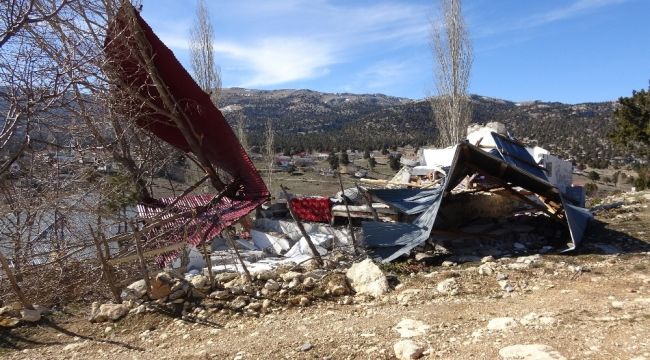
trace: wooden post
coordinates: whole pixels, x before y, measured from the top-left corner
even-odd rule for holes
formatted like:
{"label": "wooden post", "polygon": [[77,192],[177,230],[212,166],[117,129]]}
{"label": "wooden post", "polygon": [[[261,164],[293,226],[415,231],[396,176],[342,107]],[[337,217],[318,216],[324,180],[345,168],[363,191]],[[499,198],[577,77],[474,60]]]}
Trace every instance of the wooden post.
{"label": "wooden post", "polygon": [[351,215],[349,210],[348,201],[348,200],[345,195],[343,186],[342,179],[340,172],[338,172],[338,178],[342,195],[341,195],[343,199],[346,210],[348,221],[348,228],[350,235],[350,237],[352,244],[355,255],[357,252],[356,241],[353,228]]}
{"label": "wooden post", "polygon": [[151,289],[149,275],[141,244],[140,232],[135,224],[131,222],[130,224],[133,230],[133,237],[135,241],[137,254],[139,260],[143,278],[147,289],[147,294],[149,294]]}
{"label": "wooden post", "polygon": [[324,264],[319,252],[317,250],[311,239],[304,228],[302,223],[294,213],[290,203],[288,193],[286,188],[281,183],[280,187],[284,194],[287,201],[287,207],[292,217],[296,223],[301,233],[305,239],[311,251],[319,266],[323,266]]}
{"label": "wooden post", "polygon": [[113,296],[116,303],[121,303],[121,298],[119,290],[115,285],[113,277],[111,268],[103,254],[101,247],[100,242],[97,237],[99,232],[95,233],[89,224],[89,229],[95,245],[98,259],[99,259],[102,266],[102,271],[107,282],[110,290]]}
{"label": "wooden post", "polygon": [[228,229],[224,229],[221,233],[222,235],[230,245],[233,249],[241,265],[245,275],[246,279],[249,283],[252,283],[252,279],[251,275],[246,266],[243,259],[240,254],[238,250],[235,242],[231,234]]}
{"label": "wooden post", "polygon": [[357,188],[359,192],[364,198],[372,213],[375,222],[380,222],[377,211],[372,205],[372,200],[371,196],[368,192],[363,190],[356,182],[355,185]]}
{"label": "wooden post", "polygon": [[15,278],[7,260],[4,255],[0,251],[0,264],[8,279],[13,289],[15,294],[25,309],[34,309],[31,303],[27,301]]}
{"label": "wooden post", "polygon": [[201,241],[202,245],[202,250],[208,271],[208,276],[210,281],[211,287],[214,286],[214,276],[212,268],[211,251],[208,251],[206,243],[209,234],[216,225],[214,222],[205,232]]}

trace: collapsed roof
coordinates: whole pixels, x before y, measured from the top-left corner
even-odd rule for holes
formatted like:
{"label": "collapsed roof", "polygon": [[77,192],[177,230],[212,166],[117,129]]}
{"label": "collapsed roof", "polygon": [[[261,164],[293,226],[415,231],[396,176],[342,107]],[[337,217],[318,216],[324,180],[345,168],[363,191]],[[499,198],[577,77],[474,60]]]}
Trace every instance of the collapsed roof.
{"label": "collapsed roof", "polygon": [[[452,191],[468,176],[479,174],[493,184],[508,191],[527,204],[566,224],[571,234],[571,243],[566,250],[574,250],[580,243],[592,214],[580,207],[560,190],[549,182],[542,168],[537,165],[528,151],[520,143],[492,131],[492,137],[497,146],[488,153],[477,146],[464,142],[457,145],[451,165],[443,184],[435,190],[415,190],[393,189],[374,190],[374,196],[407,214],[421,213],[412,223],[395,223],[363,222],[362,227],[366,243],[371,254],[385,262],[390,262],[408,253],[414,248],[426,242],[432,235],[432,230],[441,224],[438,218],[440,206],[452,195]],[[524,189],[536,195],[534,200],[516,191],[516,187]]]}

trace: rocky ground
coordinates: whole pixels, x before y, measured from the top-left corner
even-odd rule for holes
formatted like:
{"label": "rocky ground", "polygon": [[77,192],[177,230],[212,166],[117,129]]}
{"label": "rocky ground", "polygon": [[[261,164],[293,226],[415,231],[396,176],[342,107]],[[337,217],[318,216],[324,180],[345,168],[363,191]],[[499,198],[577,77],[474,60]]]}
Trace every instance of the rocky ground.
{"label": "rocky ground", "polygon": [[[467,262],[449,261],[442,266],[424,266],[416,263],[386,266],[381,269],[388,276],[389,292],[382,285],[363,295],[346,295],[347,290],[337,288],[338,282],[311,276],[310,269],[299,269],[300,282],[278,273],[274,279],[257,279],[258,288],[267,302],[239,293],[238,285],[225,278],[220,289],[203,297],[185,289],[184,298],[197,297],[198,311],[172,311],[171,303],[183,304],[190,300],[180,300],[165,290],[162,299],[132,306],[131,314],[115,322],[89,322],[90,306],[71,306],[36,323],[0,331],[0,354],[9,359],[272,359],[280,358],[329,359],[373,359],[416,358],[469,359],[650,359],[650,195],[638,194],[606,198],[596,213],[597,223],[592,226],[583,246],[574,254],[533,254],[517,248],[508,256],[486,257]],[[182,282],[173,282],[169,290],[183,288]],[[346,274],[344,268],[329,273]],[[238,298],[242,307],[232,308]]]}

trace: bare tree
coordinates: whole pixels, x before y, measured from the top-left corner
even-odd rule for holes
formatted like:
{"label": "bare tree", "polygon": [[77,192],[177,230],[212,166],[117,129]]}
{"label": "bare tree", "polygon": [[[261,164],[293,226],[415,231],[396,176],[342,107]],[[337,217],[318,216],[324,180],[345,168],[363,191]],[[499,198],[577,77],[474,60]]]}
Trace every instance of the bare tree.
{"label": "bare tree", "polygon": [[436,90],[436,96],[431,98],[431,103],[439,135],[440,146],[450,146],[460,141],[466,136],[466,130],[471,118],[471,106],[467,91],[469,83],[471,67],[473,59],[471,43],[465,25],[461,9],[461,0],[440,0],[440,13],[438,18],[432,22],[431,31],[431,42],[434,61],[434,74]]}
{"label": "bare tree", "polygon": [[221,77],[220,70],[215,62],[213,46],[214,36],[214,30],[211,23],[206,5],[204,0],[198,0],[196,14],[196,21],[190,29],[190,52],[191,66],[195,81],[206,93],[210,94],[214,103],[218,104],[220,95],[221,85]]}
{"label": "bare tree", "polygon": [[275,154],[274,137],[274,133],[271,119],[268,119],[265,134],[265,153],[266,161],[268,165],[268,173],[267,187],[271,190],[272,180],[272,174],[274,158]]}

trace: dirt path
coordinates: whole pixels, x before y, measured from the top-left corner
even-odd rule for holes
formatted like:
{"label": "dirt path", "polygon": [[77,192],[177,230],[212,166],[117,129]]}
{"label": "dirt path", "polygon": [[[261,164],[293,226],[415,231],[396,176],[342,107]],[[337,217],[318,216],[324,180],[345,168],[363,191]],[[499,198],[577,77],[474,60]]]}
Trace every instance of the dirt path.
{"label": "dirt path", "polygon": [[[10,359],[382,359],[396,358],[393,346],[401,337],[394,327],[403,319],[419,320],[425,325],[422,335],[411,338],[426,348],[424,358],[457,359],[499,359],[499,350],[514,344],[543,344],[568,359],[650,359],[650,254],[642,245],[650,242],[650,212],[646,206],[635,212],[634,218],[618,217],[619,213],[607,213],[607,222],[587,239],[592,243],[579,255],[549,255],[499,259],[489,264],[491,271],[478,271],[486,265],[477,262],[451,267],[435,267],[421,273],[400,275],[401,285],[380,300],[345,305],[322,301],[305,308],[284,308],[258,317],[243,315],[232,316],[221,312],[212,313],[208,323],[191,323],[156,313],[132,315],[114,324],[91,324],[85,319],[88,308],[69,309],[72,315],[55,315],[51,323],[2,332],[4,357]],[[449,278],[458,286],[456,295],[443,294],[437,289],[440,282]],[[622,254],[597,254],[600,241],[624,250]],[[504,281],[512,287],[512,292],[504,291]],[[9,349],[9,343],[18,349]]]}

